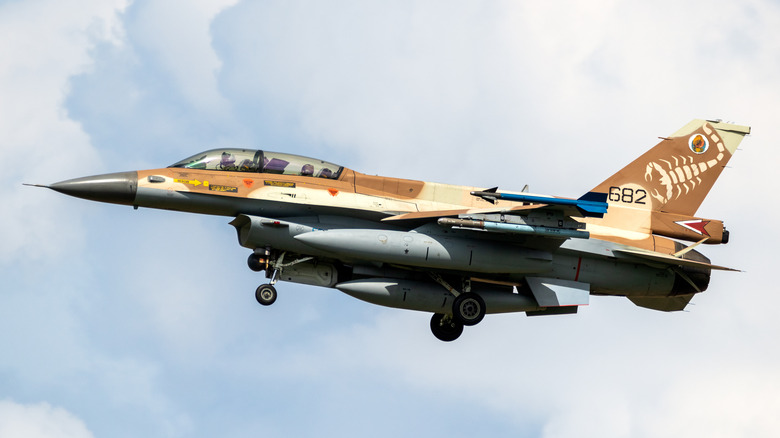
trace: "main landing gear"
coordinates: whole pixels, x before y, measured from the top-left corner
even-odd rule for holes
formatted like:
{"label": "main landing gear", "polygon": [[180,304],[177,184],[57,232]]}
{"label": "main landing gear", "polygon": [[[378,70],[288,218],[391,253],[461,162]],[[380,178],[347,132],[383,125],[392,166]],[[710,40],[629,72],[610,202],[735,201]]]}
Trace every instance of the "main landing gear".
{"label": "main landing gear", "polygon": [[464,279],[462,293],[456,290],[438,274],[430,273],[431,278],[445,288],[456,297],[453,303],[451,314],[443,314],[437,313],[433,315],[430,324],[431,330],[435,337],[443,341],[448,342],[455,340],[461,335],[465,326],[472,326],[477,324],[482,321],[486,313],[486,306],[483,298],[479,295],[471,291],[471,283],[470,279]]}
{"label": "main landing gear", "polygon": [[432,315],[430,326],[432,332],[435,337],[441,341],[450,342],[456,340],[462,333],[464,329],[464,325],[461,323],[453,319],[452,315],[448,315],[436,313]]}
{"label": "main landing gear", "polygon": [[[470,277],[447,277],[451,281],[463,282],[457,290],[440,275],[429,271],[430,278],[447,290],[442,307],[452,302],[451,306],[441,308],[440,312],[433,315],[430,322],[430,328],[434,336],[441,341],[450,342],[460,337],[465,327],[476,325],[484,319],[486,312],[486,304],[482,296],[472,290]],[[292,281],[300,267],[293,268],[281,277],[283,270],[288,267],[301,263],[310,261],[314,257],[296,255],[281,251],[276,251],[269,248],[257,248],[249,257],[247,261],[249,268],[256,272],[265,271],[270,281],[257,287],[255,297],[259,304],[266,306],[273,304],[279,297],[274,285],[281,278]],[[286,256],[293,261],[285,262]],[[404,292],[404,301],[407,298]],[[428,285],[428,293],[431,291]]]}
{"label": "main landing gear", "polygon": [[467,293],[462,293],[455,298],[453,305],[453,316],[457,321],[466,326],[472,326],[477,324],[482,321],[486,313],[486,308],[485,303],[481,296],[472,292]]}

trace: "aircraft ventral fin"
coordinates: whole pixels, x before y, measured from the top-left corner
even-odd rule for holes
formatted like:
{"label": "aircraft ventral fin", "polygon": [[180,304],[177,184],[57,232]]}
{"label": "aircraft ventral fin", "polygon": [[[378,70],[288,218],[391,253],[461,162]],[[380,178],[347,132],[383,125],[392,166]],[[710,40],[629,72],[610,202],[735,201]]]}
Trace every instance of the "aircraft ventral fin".
{"label": "aircraft ventral fin", "polygon": [[640,297],[628,296],[627,298],[637,306],[665,312],[681,311],[684,310],[694,295],[692,294],[668,297]]}

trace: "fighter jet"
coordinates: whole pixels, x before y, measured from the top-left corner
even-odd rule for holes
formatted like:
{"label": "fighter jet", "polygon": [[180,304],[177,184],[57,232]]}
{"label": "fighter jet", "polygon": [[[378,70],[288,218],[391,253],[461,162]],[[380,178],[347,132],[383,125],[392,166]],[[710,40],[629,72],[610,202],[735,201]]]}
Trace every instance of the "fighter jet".
{"label": "fighter jet", "polygon": [[718,121],[693,120],[578,199],[533,194],[368,175],[327,161],[292,154],[250,149],[214,149],[196,154],[165,168],[114,173],[78,178],[43,186],[71,196],[108,203],[231,217],[241,246],[249,249],[248,268],[264,273],[268,280],[254,291],[257,302],[268,307],[277,300],[276,282],[283,281],[336,289],[361,300],[378,305],[433,313],[429,326],[435,337],[445,342],[457,339],[466,327],[478,324],[487,313],[524,312],[529,316],[573,314],[594,295],[624,296],[639,306],[662,311],[682,311],[694,295],[707,290],[712,270],[734,270],[713,264],[694,248],[701,244],[726,244],[730,236],[722,221],[693,216],[750,128]]}

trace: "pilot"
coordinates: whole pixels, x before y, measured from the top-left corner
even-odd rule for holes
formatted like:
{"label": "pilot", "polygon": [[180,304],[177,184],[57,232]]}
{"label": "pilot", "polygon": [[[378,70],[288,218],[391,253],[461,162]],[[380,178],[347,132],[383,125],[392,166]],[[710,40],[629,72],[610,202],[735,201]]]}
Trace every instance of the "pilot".
{"label": "pilot", "polygon": [[226,151],[221,154],[221,160],[218,168],[222,170],[236,170],[235,161],[237,160],[228,152]]}
{"label": "pilot", "polygon": [[244,159],[240,164],[238,167],[238,170],[244,172],[253,172],[257,171],[257,165],[250,159]]}
{"label": "pilot", "polygon": [[301,174],[303,176],[313,176],[314,172],[314,166],[311,164],[306,164],[302,167]]}
{"label": "pilot", "polygon": [[332,174],[333,174],[331,170],[327,168],[323,168],[318,176],[322,178],[332,178]]}

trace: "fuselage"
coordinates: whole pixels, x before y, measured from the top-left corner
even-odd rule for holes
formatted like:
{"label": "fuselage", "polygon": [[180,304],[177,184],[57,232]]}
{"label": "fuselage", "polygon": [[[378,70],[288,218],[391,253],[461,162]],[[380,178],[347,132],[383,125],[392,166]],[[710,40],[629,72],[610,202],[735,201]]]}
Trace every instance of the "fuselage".
{"label": "fuselage", "polygon": [[575,313],[594,294],[627,296],[637,306],[666,311],[682,311],[694,295],[707,289],[712,269],[733,270],[712,263],[695,249],[698,245],[728,243],[729,236],[722,221],[693,217],[749,128],[718,121],[693,120],[577,199],[548,196],[369,175],[326,161],[292,154],[250,149],[218,149],[202,152],[164,168],[116,173],[63,181],[44,187],[85,199],[134,206],[231,217],[240,244],[251,251],[247,261],[249,269],[265,272],[270,281],[257,287],[254,298],[262,305],[275,303],[277,280],[334,288],[373,304],[433,313],[430,328],[436,337],[447,342],[456,339],[466,326],[478,324],[487,313],[524,312],[530,316]]}
{"label": "fuselage", "polygon": [[[439,214],[460,216],[498,214],[518,207],[517,203],[499,200],[492,203],[471,194],[481,188],[368,175],[330,163],[288,154],[267,153],[264,160],[262,151],[241,150],[247,157],[255,157],[254,165],[240,167],[233,160],[228,167],[217,164],[219,155],[231,153],[217,150],[204,153],[213,159],[192,160],[198,155],[170,167],[81,178],[51,185],[55,190],[89,199],[142,207],[234,217],[281,219],[302,226],[284,232],[259,225],[240,244],[254,251],[265,246],[350,267],[380,263],[396,267],[410,267],[454,274],[470,271],[479,280],[520,286],[527,275],[538,275],[588,284],[591,293],[619,295],[654,296],[695,292],[694,288],[679,280],[674,271],[664,266],[656,267],[620,258],[614,249],[633,248],[670,254],[680,247],[674,241],[650,234],[647,228],[617,229],[609,219],[589,218],[581,223],[590,239],[567,239],[554,245],[541,236],[522,234],[483,233],[430,223],[429,216]],[[315,242],[296,238],[296,231],[341,230],[340,238],[334,232]],[[709,273],[706,281],[702,280],[695,285],[699,291],[706,289]],[[376,239],[389,241],[387,245],[371,246]],[[640,217],[642,213],[629,209],[624,214]],[[610,206],[612,215],[618,216],[620,206]],[[392,220],[404,215],[410,218],[403,220]],[[283,157],[267,159],[268,154]]]}

